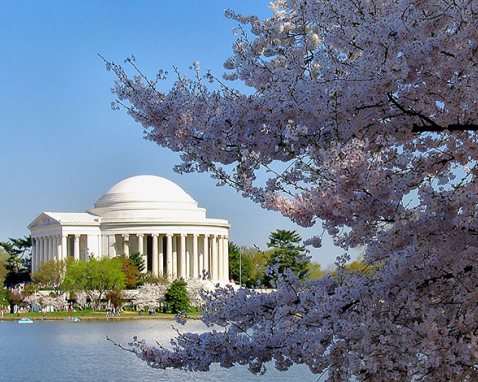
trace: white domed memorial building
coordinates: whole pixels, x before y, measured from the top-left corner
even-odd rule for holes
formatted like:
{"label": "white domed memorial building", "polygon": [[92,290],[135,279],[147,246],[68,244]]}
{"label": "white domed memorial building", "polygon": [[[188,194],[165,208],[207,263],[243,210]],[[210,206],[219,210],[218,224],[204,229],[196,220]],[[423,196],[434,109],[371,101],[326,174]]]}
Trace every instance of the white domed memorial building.
{"label": "white domed memorial building", "polygon": [[179,186],[163,177],[143,175],[127,178],[114,185],[96,202],[93,208],[83,213],[59,212],[43,212],[27,227],[31,230],[32,244],[32,272],[38,269],[40,263],[53,259],[62,260],[70,257],[78,261],[87,261],[90,255],[99,258],[106,257],[127,256],[135,252],[140,253],[145,261],[146,269],[154,275],[166,277],[171,280],[178,278],[202,278],[205,273],[214,282],[229,283],[228,260],[228,237],[229,225],[227,220],[206,218],[206,209],[199,207],[197,202]]}

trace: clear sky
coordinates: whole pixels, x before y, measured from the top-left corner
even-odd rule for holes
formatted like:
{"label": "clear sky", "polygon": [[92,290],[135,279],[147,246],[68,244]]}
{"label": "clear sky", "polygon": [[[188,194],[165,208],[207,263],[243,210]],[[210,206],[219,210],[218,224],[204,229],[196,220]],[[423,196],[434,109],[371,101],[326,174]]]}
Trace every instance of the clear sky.
{"label": "clear sky", "polygon": [[[301,229],[276,213],[261,210],[259,206],[241,197],[232,189],[220,187],[207,174],[178,175],[172,171],[173,165],[179,162],[177,155],[142,138],[142,127],[134,122],[124,111],[112,111],[110,105],[114,98],[110,91],[114,78],[97,54],[118,62],[133,54],[139,67],[151,76],[160,68],[169,70],[176,64],[185,74],[193,60],[199,60],[203,69],[209,69],[219,75],[223,73],[222,64],[229,55],[234,38],[231,30],[237,25],[224,17],[224,10],[229,8],[249,14],[268,15],[267,1],[246,0],[106,1],[0,1],[0,129],[1,133],[0,188],[0,240],[29,234],[27,226],[41,211],[61,211],[84,212],[115,183],[129,176],[148,174],[165,177],[180,185],[207,210],[209,217],[228,219],[231,224],[230,239],[240,245],[257,245],[265,250],[269,233],[279,228],[298,230],[304,238],[311,236],[321,228]],[[313,260],[325,266],[332,263],[340,251],[327,240],[321,250],[312,250]]]}

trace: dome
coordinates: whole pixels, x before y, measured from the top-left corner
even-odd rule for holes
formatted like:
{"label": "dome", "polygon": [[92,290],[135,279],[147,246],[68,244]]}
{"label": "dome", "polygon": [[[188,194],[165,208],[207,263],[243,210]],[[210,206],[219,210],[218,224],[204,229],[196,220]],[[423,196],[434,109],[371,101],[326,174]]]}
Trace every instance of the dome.
{"label": "dome", "polygon": [[200,220],[205,218],[205,209],[199,208],[196,201],[178,185],[167,179],[158,176],[146,175],[141,175],[124,179],[113,186],[95,203],[94,208],[87,212],[105,218],[136,220],[152,219],[169,220]]}
{"label": "dome", "polygon": [[185,203],[196,203],[194,199],[175,183],[167,179],[158,176],[146,175],[141,175],[125,179],[112,186],[106,193],[95,205],[95,207],[103,202],[115,201],[116,202],[162,202]]}

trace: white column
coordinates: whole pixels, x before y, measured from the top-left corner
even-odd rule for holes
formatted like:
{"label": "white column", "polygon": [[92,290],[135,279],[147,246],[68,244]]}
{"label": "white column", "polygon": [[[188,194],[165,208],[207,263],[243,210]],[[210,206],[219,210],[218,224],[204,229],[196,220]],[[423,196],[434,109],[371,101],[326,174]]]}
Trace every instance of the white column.
{"label": "white column", "polygon": [[96,257],[99,259],[103,257],[103,251],[102,238],[101,234],[97,234],[97,239],[96,237],[97,242],[96,246],[97,248]]}
{"label": "white column", "polygon": [[[86,243],[86,246],[83,247],[80,253],[80,258],[81,260],[86,261],[88,260],[89,252],[89,245],[88,247],[89,239],[88,241],[89,236],[90,235],[86,234],[86,240],[83,240],[83,243]],[[80,249],[81,247],[81,236],[80,238]]]}
{"label": "white column", "polygon": [[66,235],[62,235],[61,240],[61,260],[66,260],[67,256],[67,237]]}
{"label": "white column", "polygon": [[56,244],[56,259],[57,261],[61,261],[62,252],[62,248],[61,235],[57,235],[55,238]]}
{"label": "white column", "polygon": [[138,253],[141,255],[145,254],[144,253],[144,235],[142,234],[137,234],[138,246]]}
{"label": "white column", "polygon": [[49,242],[48,249],[48,261],[52,260],[54,257],[54,238],[53,236],[49,236],[48,239],[48,244]]}
{"label": "white column", "polygon": [[33,238],[32,236],[32,243],[31,260],[31,273],[33,273],[35,272],[36,250],[36,238]]}
{"label": "white column", "polygon": [[49,241],[48,243],[48,239],[45,235],[45,237],[43,237],[43,262],[47,262],[48,260],[48,247]]}
{"label": "white column", "polygon": [[43,241],[41,237],[38,237],[37,240],[37,248],[36,265],[36,269],[37,271],[39,267],[43,260]]}
{"label": "white column", "polygon": [[147,255],[144,251],[144,235],[142,234],[137,234],[138,246],[138,251],[142,258],[144,263],[144,273],[146,273],[148,269],[148,262]]}
{"label": "white column", "polygon": [[48,247],[46,261],[50,261],[53,257],[53,238],[52,236],[48,236],[47,241],[48,239]]}
{"label": "white column", "polygon": [[41,238],[37,237],[35,239],[35,273],[38,269],[38,267],[41,262],[41,249],[42,251],[41,242]]}
{"label": "white column", "polygon": [[127,257],[129,257],[129,235],[125,234],[121,236],[123,236],[123,255]]}
{"label": "white column", "polygon": [[42,239],[43,243],[42,262],[46,262],[48,260],[47,255],[48,257],[48,240],[46,236],[45,235]]}
{"label": "white column", "polygon": [[152,273],[154,276],[158,276],[158,234],[153,234],[152,237]]}
{"label": "white column", "polygon": [[178,249],[177,251],[178,243],[178,237],[175,235],[173,235],[173,245],[172,249],[173,253],[172,258],[172,278],[175,279],[178,277]]}
{"label": "white column", "polygon": [[159,235],[158,237],[159,245],[158,244],[159,250],[158,260],[159,266],[159,271],[158,269],[159,276],[164,277],[166,276],[164,270],[164,254],[163,239],[163,235]]}
{"label": "white column", "polygon": [[203,268],[201,271],[201,275],[203,271],[203,270],[207,272],[208,272],[208,279],[211,278],[211,273],[209,263],[209,235],[204,235],[203,252],[204,250],[203,257]]}
{"label": "white column", "polygon": [[111,259],[112,258],[116,257],[116,250],[115,246],[116,242],[115,235],[108,235],[108,255]]}
{"label": "white column", "polygon": [[75,261],[79,261],[80,259],[80,247],[79,243],[80,235],[76,234],[74,236],[74,259]]}
{"label": "white column", "polygon": [[40,240],[37,236],[35,239],[36,245],[35,243],[36,248],[35,253],[36,253],[35,258],[35,272],[38,268],[38,266],[41,261],[41,253]]}
{"label": "white column", "polygon": [[36,263],[37,250],[36,247],[37,240],[36,238],[32,238],[32,243],[31,262],[31,273],[33,273],[37,270],[35,269]]}
{"label": "white column", "polygon": [[199,244],[200,242],[200,238],[198,234],[198,244],[197,242],[199,248],[198,249],[198,274],[199,278],[202,278],[203,274],[204,264],[204,245],[203,243],[201,247]]}
{"label": "white column", "polygon": [[224,242],[222,234],[218,239],[218,279],[222,281],[224,278]]}
{"label": "white column", "polygon": [[41,238],[36,237],[38,238],[35,238],[36,245],[35,266],[35,271],[39,270],[38,269],[38,267],[41,262],[41,251],[42,253]]}
{"label": "white column", "polygon": [[166,267],[167,277],[170,281],[172,278],[172,260],[173,256],[172,247],[172,243],[173,235],[169,233],[167,235],[167,258]]}
{"label": "white column", "polygon": [[191,274],[191,262],[190,255],[191,257],[190,251],[187,250],[187,244],[188,238],[186,235],[186,246],[185,261],[186,277],[189,278]]}
{"label": "white column", "polygon": [[199,275],[198,270],[199,261],[198,248],[198,235],[194,233],[193,238],[193,242],[192,259],[191,257],[192,263],[192,277],[197,279]]}
{"label": "white column", "polygon": [[184,279],[188,278],[187,277],[186,272],[186,235],[181,233],[180,238],[180,249],[179,270],[179,277],[181,277]]}
{"label": "white column", "polygon": [[43,262],[47,262],[48,260],[49,243],[48,238],[49,237],[45,236],[43,238]]}
{"label": "white column", "polygon": [[50,251],[50,237],[45,237],[45,262],[49,261]]}
{"label": "white column", "polygon": [[218,264],[217,237],[216,235],[212,235],[212,240],[211,245],[212,249],[211,274],[211,279],[217,281],[218,279]]}
{"label": "white column", "polygon": [[57,255],[56,251],[57,247],[57,243],[56,236],[51,236],[51,246],[52,250],[50,260],[55,260]]}
{"label": "white column", "polygon": [[55,254],[55,237],[53,236],[49,236],[49,250],[48,259],[49,261],[54,260]]}
{"label": "white column", "polygon": [[229,272],[229,267],[228,248],[228,237],[224,236],[224,247],[223,251],[224,265],[224,273],[223,273],[225,282],[229,282],[230,281]]}
{"label": "white column", "polygon": [[44,250],[45,244],[44,239],[45,238],[41,237],[39,239],[38,237],[39,243],[39,255],[38,259],[39,259],[37,268],[37,270],[39,265],[44,262],[44,255],[45,251]]}

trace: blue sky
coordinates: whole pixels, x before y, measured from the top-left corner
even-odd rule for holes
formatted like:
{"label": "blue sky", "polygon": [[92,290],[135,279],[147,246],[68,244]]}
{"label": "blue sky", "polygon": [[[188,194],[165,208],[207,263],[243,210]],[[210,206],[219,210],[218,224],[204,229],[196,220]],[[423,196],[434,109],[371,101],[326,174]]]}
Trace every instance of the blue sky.
{"label": "blue sky", "polygon": [[[267,1],[238,0],[142,1],[8,1],[0,0],[0,129],[1,133],[0,188],[0,240],[29,234],[26,226],[42,211],[66,211],[81,212],[92,207],[95,201],[115,183],[129,176],[148,174],[163,176],[179,184],[208,211],[208,216],[228,219],[232,226],[229,238],[240,245],[257,245],[265,250],[268,234],[278,228],[296,229],[305,237],[312,236],[320,227],[304,230],[275,213],[261,210],[259,206],[241,197],[232,189],[216,187],[215,181],[205,174],[179,175],[172,171],[173,165],[179,162],[177,155],[142,138],[142,128],[122,111],[112,111],[110,105],[114,98],[110,91],[114,78],[97,54],[118,62],[133,54],[139,67],[151,76],[160,68],[170,70],[176,64],[185,74],[193,60],[199,60],[203,69],[209,69],[216,74],[223,74],[222,64],[229,55],[234,38],[231,30],[237,25],[224,17],[224,10],[229,8],[249,14],[268,15]],[[313,259],[325,266],[332,263],[340,252],[328,239],[322,249],[312,251]]]}

